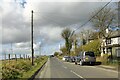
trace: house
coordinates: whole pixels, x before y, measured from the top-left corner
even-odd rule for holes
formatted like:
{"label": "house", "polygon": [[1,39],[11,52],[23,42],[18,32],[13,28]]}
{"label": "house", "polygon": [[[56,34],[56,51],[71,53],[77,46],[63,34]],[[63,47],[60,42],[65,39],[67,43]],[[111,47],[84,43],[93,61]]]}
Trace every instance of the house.
{"label": "house", "polygon": [[111,54],[109,55],[120,57],[120,30],[116,30],[116,31],[111,32],[111,34],[109,38],[104,38],[102,39],[101,48],[101,56],[103,56],[105,54]]}

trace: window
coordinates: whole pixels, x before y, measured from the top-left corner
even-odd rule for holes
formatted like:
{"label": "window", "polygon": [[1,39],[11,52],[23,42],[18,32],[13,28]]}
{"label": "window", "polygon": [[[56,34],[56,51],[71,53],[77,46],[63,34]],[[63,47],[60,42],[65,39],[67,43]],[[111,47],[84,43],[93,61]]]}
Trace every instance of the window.
{"label": "window", "polygon": [[95,57],[94,52],[86,52],[85,55],[87,55],[91,57],[94,57],[94,55]]}
{"label": "window", "polygon": [[111,44],[111,39],[107,39],[107,44]]}

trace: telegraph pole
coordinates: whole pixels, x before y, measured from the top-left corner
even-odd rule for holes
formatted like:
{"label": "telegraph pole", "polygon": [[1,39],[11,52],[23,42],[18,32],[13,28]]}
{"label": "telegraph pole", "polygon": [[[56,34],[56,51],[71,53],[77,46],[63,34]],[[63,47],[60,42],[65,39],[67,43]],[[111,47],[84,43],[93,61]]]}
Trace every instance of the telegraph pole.
{"label": "telegraph pole", "polygon": [[11,54],[13,54],[13,50],[12,43],[11,44]]}
{"label": "telegraph pole", "polygon": [[34,55],[33,42],[33,10],[30,12],[32,13],[31,18],[31,45],[32,57],[32,65],[34,65]]}
{"label": "telegraph pole", "polygon": [[39,46],[39,56],[41,56],[41,43]]}

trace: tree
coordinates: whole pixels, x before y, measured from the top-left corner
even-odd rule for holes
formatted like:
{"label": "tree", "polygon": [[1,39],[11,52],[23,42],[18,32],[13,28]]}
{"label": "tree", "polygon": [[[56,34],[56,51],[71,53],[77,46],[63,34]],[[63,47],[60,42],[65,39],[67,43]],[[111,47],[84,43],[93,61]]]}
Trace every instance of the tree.
{"label": "tree", "polygon": [[[98,14],[93,17],[92,22],[94,26],[94,28],[95,26],[99,33],[98,36],[100,38],[104,38],[106,40],[105,43],[106,45],[107,43],[107,39],[110,37],[112,30],[109,30],[110,28],[116,25],[116,19],[117,17],[115,11],[112,9],[107,7],[105,8],[98,13]],[[97,10],[94,12],[96,13],[99,11]],[[112,52],[111,55],[112,57]]]}
{"label": "tree", "polygon": [[[108,38],[110,36],[111,32],[110,31],[107,35],[106,33],[106,29],[108,29],[112,26],[113,26],[116,19],[116,16],[114,12],[111,8],[104,8],[103,10],[99,12],[96,16],[93,17],[92,22],[94,26],[99,32],[98,38],[99,37],[100,39],[100,35],[101,36],[105,38]],[[99,9],[94,12],[95,13],[96,13],[100,10]]]}
{"label": "tree", "polygon": [[92,33],[93,33],[92,29],[82,29],[82,30],[79,34],[79,36],[81,40],[83,45],[86,45],[84,44],[88,43],[89,38],[90,38]]}
{"label": "tree", "polygon": [[[99,36],[99,32],[92,32],[90,36],[89,39],[97,39],[102,36]],[[99,37],[98,37],[99,36]]]}
{"label": "tree", "polygon": [[93,51],[97,57],[98,56],[100,55],[100,41],[98,40],[92,40],[94,41],[87,43],[89,44],[83,45],[78,48],[79,52],[83,50],[84,51]]}
{"label": "tree", "polygon": [[63,30],[61,34],[62,37],[65,41],[65,45],[67,52],[68,55],[70,55],[70,51],[72,47],[73,38],[71,37],[73,36],[72,31],[68,28],[67,28]]}
{"label": "tree", "polygon": [[59,52],[55,52],[54,55],[54,56],[58,56],[59,54]]}
{"label": "tree", "polygon": [[61,47],[60,50],[61,51],[63,55],[67,55],[67,51],[66,47]]}
{"label": "tree", "polygon": [[74,54],[78,53],[77,52],[78,41],[76,37],[78,36],[74,35]]}

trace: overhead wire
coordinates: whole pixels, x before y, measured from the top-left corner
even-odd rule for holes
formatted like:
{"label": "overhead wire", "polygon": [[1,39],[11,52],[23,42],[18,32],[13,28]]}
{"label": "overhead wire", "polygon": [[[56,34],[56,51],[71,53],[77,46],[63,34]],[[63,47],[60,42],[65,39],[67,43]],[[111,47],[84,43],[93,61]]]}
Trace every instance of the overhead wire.
{"label": "overhead wire", "polygon": [[89,22],[97,15],[99,14],[97,13],[99,13],[107,6],[113,1],[111,0],[103,6],[100,10],[87,21],[83,24],[74,30],[72,31],[71,36],[75,33],[75,31],[79,30],[81,28]]}
{"label": "overhead wire", "polygon": [[[113,1],[111,0],[105,4],[100,10],[87,21],[77,28],[71,32],[71,36],[78,30],[83,27],[87,24],[97,15],[99,14],[97,13],[99,13]],[[52,20],[52,22],[55,22],[53,23],[59,26],[61,24],[57,24],[59,23],[47,16],[42,15],[42,17],[46,18],[47,19]],[[39,12],[33,12],[36,13],[41,13]]]}

